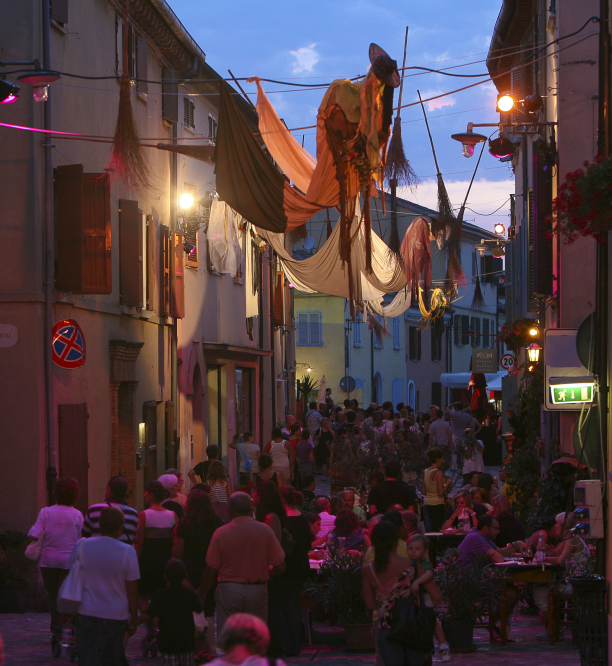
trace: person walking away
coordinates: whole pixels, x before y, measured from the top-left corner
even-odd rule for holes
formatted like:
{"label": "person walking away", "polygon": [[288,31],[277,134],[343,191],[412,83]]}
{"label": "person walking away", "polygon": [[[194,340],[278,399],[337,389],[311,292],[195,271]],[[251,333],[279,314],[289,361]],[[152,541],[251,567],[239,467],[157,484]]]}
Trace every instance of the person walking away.
{"label": "person walking away", "polygon": [[205,483],[207,480],[208,470],[212,461],[219,460],[220,450],[219,446],[213,444],[206,447],[206,452],[207,460],[201,462],[188,472],[188,475],[194,486],[197,482],[196,475],[200,477],[201,481]]}
{"label": "person walking away", "polygon": [[[198,590],[206,565],[206,557],[213,534],[224,523],[214,511],[209,495],[194,488],[189,495],[185,510],[185,517],[179,521],[174,537],[172,557],[183,561],[186,567],[186,574],[188,582],[194,590]],[[215,654],[214,626],[215,600],[214,596],[217,585],[215,581],[211,586],[203,602],[204,614],[208,622],[209,630],[206,634],[203,649],[204,653],[209,656]]]}
{"label": "person walking away", "polygon": [[[408,556],[414,561],[418,562],[424,570],[424,574],[413,582],[411,589],[413,594],[418,598],[420,591],[420,587],[434,580],[433,567],[429,558],[429,540],[423,535],[418,534],[411,537],[408,542],[407,547]],[[436,617],[435,635],[438,642],[437,649],[442,662],[447,662],[451,660],[450,647],[447,642],[440,621]],[[430,606],[434,606],[431,597],[427,591],[424,596],[425,605]]]}
{"label": "person walking away", "polygon": [[392,506],[396,504],[400,505],[405,509],[411,508],[415,509],[417,505],[417,499],[416,494],[411,487],[401,481],[401,467],[400,462],[394,459],[389,459],[385,465],[385,480],[381,483],[377,484],[370,492],[367,502],[370,506],[370,513],[373,514],[379,513],[384,514]]}
{"label": "person walking away", "polygon": [[298,482],[300,489],[302,485],[302,479],[308,475],[312,475],[315,461],[314,454],[314,447],[312,443],[310,430],[304,429],[301,434],[301,437],[296,446],[296,453],[298,472]]}
{"label": "person walking away", "polygon": [[285,666],[284,661],[265,657],[270,641],[270,632],[265,622],[253,615],[245,613],[236,613],[228,619],[219,637],[219,644],[225,655],[209,662],[208,666],[235,666],[243,664],[250,666]]}
{"label": "person walking away", "polygon": [[172,474],[176,476],[178,480],[178,485],[176,491],[172,496],[173,501],[177,502],[184,508],[188,497],[181,492],[184,486],[184,480],[182,476],[182,472],[175,468],[170,468],[165,471],[165,474]]}
{"label": "person walking away", "polygon": [[244,472],[249,474],[251,480],[255,474],[259,473],[259,465],[258,463],[261,451],[258,445],[254,443],[253,434],[247,430],[244,434],[236,435],[233,441],[229,445],[230,448],[234,448],[237,452],[238,468],[237,472],[239,473],[240,469],[244,469]]}
{"label": "person walking away", "polygon": [[268,584],[269,602],[268,617],[271,639],[268,654],[273,657],[296,656],[301,653],[302,620],[299,603],[304,584],[310,572],[309,553],[311,546],[311,535],[308,520],[302,515],[303,495],[290,486],[285,486],[280,492],[284,508],[286,512],[285,528],[291,535],[293,542],[290,552],[285,553],[286,568],[280,575],[272,578]]}
{"label": "person walking away", "polygon": [[319,428],[323,417],[318,410],[317,403],[312,401],[309,405],[309,410],[304,416],[304,423],[306,428],[311,432],[316,432]]}
{"label": "person walking away", "polygon": [[293,478],[294,457],[294,453],[292,448],[288,441],[284,440],[280,429],[276,428],[272,432],[272,439],[268,446],[266,452],[272,457],[272,470],[280,475],[282,485],[289,485],[290,479]]}
{"label": "person walking away", "polygon": [[[331,446],[334,440],[335,433],[330,426],[329,419],[322,419],[320,428],[316,433],[317,443],[315,447],[314,456],[316,467],[320,468],[323,474],[323,481],[327,481],[327,474],[330,456]],[[342,418],[344,420],[344,414]]]}
{"label": "person walking away", "polygon": [[110,506],[113,506],[120,509],[124,515],[124,531],[119,540],[128,545],[133,545],[136,537],[138,526],[139,516],[137,510],[127,504],[128,483],[123,476],[113,476],[108,482],[106,490],[105,501],[94,505],[90,506],[85,516],[81,536],[87,538],[94,536],[101,536],[99,520],[102,511]]}
{"label": "person walking away", "polygon": [[[219,635],[229,617],[235,613],[248,612],[260,617],[263,621],[267,621],[268,607],[267,582],[271,575],[282,573],[285,569],[285,554],[279,542],[270,528],[266,525],[256,521],[251,517],[252,507],[251,498],[243,493],[234,493],[229,499],[229,507],[231,522],[217,529],[213,535],[206,558],[206,567],[199,590],[205,596],[215,580],[219,580],[216,596],[217,614],[217,628]],[[249,556],[245,558],[245,546],[249,549]]]}
{"label": "person walking away", "polygon": [[174,512],[179,520],[184,516],[184,511],[182,506],[175,498],[177,497],[178,493],[179,484],[177,475],[172,474],[165,474],[156,479],[161,483],[164,490],[164,500],[161,505],[166,509]]}
{"label": "person walking away", "polygon": [[440,531],[443,522],[445,518],[446,510],[445,495],[452,485],[452,479],[445,477],[440,468],[444,462],[443,455],[440,449],[436,447],[428,450],[426,454],[430,463],[430,467],[424,471],[422,483],[422,492],[425,497],[423,508],[423,514],[426,533]]}
{"label": "person walking away", "polygon": [[[374,562],[366,565],[362,568],[363,588],[363,596],[367,607],[373,611],[378,611],[377,644],[384,666],[425,666],[431,657],[430,653],[422,653],[405,644],[388,640],[391,624],[391,614],[397,599],[409,597],[412,593],[412,585],[415,579],[422,577],[425,573],[421,565],[397,555],[398,534],[395,525],[382,519],[372,530],[372,541],[375,551]],[[436,601],[442,597],[435,583],[429,582],[424,587]]]}
{"label": "person walking away", "polygon": [[78,557],[83,581],[82,601],[76,619],[76,650],[79,666],[122,666],[127,663],[124,647],[124,638],[126,631],[133,636],[138,618],[138,580],[140,576],[136,549],[120,541],[124,528],[124,513],[116,507],[106,507],[99,516],[100,535],[81,540],[74,549],[68,563],[70,568]]}
{"label": "person walking away", "polygon": [[428,430],[429,440],[428,444],[430,448],[443,446],[445,447],[453,444],[451,426],[444,419],[444,413],[439,409],[435,409],[435,420],[430,425]]}
{"label": "person walking away", "polygon": [[277,539],[281,542],[282,538],[282,533],[285,527],[286,519],[286,511],[283,505],[279,490],[270,482],[258,488],[253,498],[253,502],[255,510],[255,519],[260,522],[264,523],[271,528]]}
{"label": "person walking away", "polygon": [[277,487],[281,487],[282,483],[280,475],[271,469],[273,462],[271,456],[266,454],[262,454],[259,459],[259,472],[253,476],[254,486],[254,490],[258,487],[270,481]]}
{"label": "person walking away", "polygon": [[477,440],[473,428],[466,428],[464,432],[464,442],[465,448],[463,466],[462,472],[463,476],[463,483],[467,484],[474,472],[483,473],[485,469],[483,457],[484,445],[481,440]]}
{"label": "person walking away", "polygon": [[171,557],[173,541],[173,531],[178,521],[176,514],[163,507],[164,491],[162,485],[157,481],[150,481],[145,486],[144,501],[147,508],[139,513],[139,519],[138,530],[134,546],[138,556],[141,576],[139,583],[139,593],[145,598],[149,598],[158,590],[165,586],[164,571],[167,563]]}
{"label": "person walking away", "polygon": [[59,657],[61,653],[61,642],[63,631],[63,622],[57,607],[57,599],[59,588],[69,572],[68,561],[80,536],[83,523],[83,515],[73,506],[79,495],[79,486],[77,480],[71,477],[55,480],[53,489],[56,505],[41,509],[35,523],[28,534],[32,542],[36,542],[42,537],[42,544],[38,563],[45,588],[49,598],[51,644],[53,657]]}
{"label": "person walking away", "polygon": [[210,495],[214,510],[221,519],[225,522],[229,522],[228,500],[231,492],[231,490],[227,475],[227,471],[224,465],[219,461],[213,461],[209,467],[207,480],[211,488]]}
{"label": "person walking away", "polygon": [[184,563],[177,559],[170,559],[165,568],[165,578],[168,586],[160,590],[154,595],[146,611],[137,619],[136,624],[150,623],[154,618],[158,618],[159,632],[159,648],[162,659],[162,666],[193,666],[195,657],[195,629],[194,614],[202,614],[202,607],[198,595],[191,589],[186,588],[183,584],[186,577],[186,568]]}
{"label": "person walking away", "polygon": [[465,429],[472,426],[472,416],[465,411],[469,409],[469,405],[464,405],[460,402],[450,404],[447,408],[447,414],[450,419],[450,424],[453,441],[453,444],[462,439],[464,435]]}

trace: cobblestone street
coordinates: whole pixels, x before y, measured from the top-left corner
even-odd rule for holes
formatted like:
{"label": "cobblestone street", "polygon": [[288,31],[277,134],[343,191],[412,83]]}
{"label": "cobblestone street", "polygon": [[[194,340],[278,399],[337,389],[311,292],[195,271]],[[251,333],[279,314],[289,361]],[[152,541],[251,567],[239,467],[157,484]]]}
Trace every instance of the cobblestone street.
{"label": "cobblestone street", "polygon": [[[464,666],[493,663],[498,666],[578,666],[580,662],[578,650],[573,649],[568,632],[566,640],[554,646],[536,640],[536,634],[543,630],[535,618],[520,615],[516,618],[513,631],[516,641],[503,646],[498,642],[490,645],[487,633],[482,630],[475,630],[476,651],[468,654],[454,654],[450,663]],[[5,666],[31,666],[42,665],[55,666],[66,661],[64,653],[59,661],[51,656],[48,628],[49,616],[45,614],[28,613],[23,615],[0,615],[0,634],[5,642]],[[288,660],[288,664],[300,664],[315,663],[321,666],[363,666],[375,664],[374,654],[349,654],[341,647],[330,647],[334,641],[330,640],[327,645],[304,647],[302,655]],[[130,664],[134,666],[154,666],[161,663],[161,658],[142,658],[140,654],[140,643],[145,634],[145,629],[141,628],[135,637],[130,640],[127,651]],[[323,632],[316,632],[319,638]]]}

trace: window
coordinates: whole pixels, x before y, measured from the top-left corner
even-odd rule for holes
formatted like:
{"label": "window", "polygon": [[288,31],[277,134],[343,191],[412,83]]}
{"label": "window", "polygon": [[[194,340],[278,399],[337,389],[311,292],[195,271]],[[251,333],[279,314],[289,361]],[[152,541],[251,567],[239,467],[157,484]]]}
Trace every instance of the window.
{"label": "window", "polygon": [[143,297],[146,310],[151,311],[155,311],[157,307],[156,293],[157,281],[155,277],[157,264],[156,256],[157,243],[156,245],[155,223],[152,215],[147,215],[143,225],[143,246],[145,257],[143,268]]}
{"label": "window", "polygon": [[442,355],[442,337],[437,335],[437,331],[435,325],[430,328],[431,332],[431,360],[437,362],[441,361]]}
{"label": "window", "polygon": [[208,137],[216,141],[217,137],[217,119],[210,115],[208,117]]}
{"label": "window", "polygon": [[[376,334],[376,330],[373,330],[373,345],[375,349],[381,349],[383,348],[382,339],[379,340],[379,339]],[[377,318],[376,319],[381,326],[383,325],[382,319],[383,318],[378,315],[373,315]]]}
{"label": "window", "polygon": [[442,386],[441,382],[432,382],[431,391],[431,403],[438,406],[438,407],[442,408]]}
{"label": "window", "polygon": [[110,294],[112,290],[110,190],[110,182],[108,174],[104,173],[83,174],[83,164],[57,167],[54,172],[56,208],[57,267],[56,281],[58,290],[76,293],[99,294]]}
{"label": "window", "polygon": [[284,275],[282,271],[277,271],[277,278],[273,294],[273,325],[276,327],[280,327],[285,325],[285,290],[286,288]]}
{"label": "window", "polygon": [[455,315],[454,320],[454,341],[455,345],[460,346],[468,345],[470,343],[469,330],[469,326],[470,320],[469,316],[463,315]]}
{"label": "window", "polygon": [[471,320],[471,332],[472,330],[471,339],[471,347],[480,347],[480,318],[472,317]]}
{"label": "window", "polygon": [[297,315],[297,346],[323,346],[322,335],[322,316],[320,312],[299,312]]}
{"label": "window", "polygon": [[421,331],[418,327],[414,326],[409,326],[409,359],[412,361],[417,361],[421,360]]}
{"label": "window", "polygon": [[392,321],[393,321],[393,349],[398,350],[401,348],[400,343],[400,321],[398,317],[394,317]]}
{"label": "window", "polygon": [[49,6],[50,12],[50,18],[57,23],[64,27],[68,22],[68,0],[50,0]]}
{"label": "window", "polygon": [[120,262],[120,304],[140,308],[144,306],[143,293],[143,251],[142,218],[137,201],[119,199],[119,240]]}
{"label": "window", "polygon": [[193,184],[183,183],[183,192],[192,195],[194,203],[192,208],[185,211],[186,220],[184,236],[185,240],[193,249],[188,252],[186,256],[186,266],[198,268],[198,229],[199,225],[198,221],[190,218],[195,218],[197,209],[197,187]]}
{"label": "window", "polygon": [[[148,65],[147,60],[148,56],[147,41],[146,39],[136,34],[132,26],[128,26],[128,51],[127,56],[128,72],[129,78],[136,79],[135,86],[136,91],[140,93],[148,93]],[[124,68],[124,22],[116,15],[116,40],[115,71],[118,76],[122,76]]]}
{"label": "window", "polygon": [[361,315],[359,315],[356,320],[353,324],[353,343],[354,347],[359,348],[361,347]]}
{"label": "window", "polygon": [[183,118],[184,126],[193,130],[195,129],[195,104],[188,96],[183,97],[184,109],[184,114]]}
{"label": "window", "polygon": [[493,341],[495,336],[490,335],[490,320],[486,318],[482,320],[482,330],[483,336],[482,346],[485,348],[493,348]]}
{"label": "window", "polygon": [[167,123],[172,124],[177,123],[179,115],[178,106],[179,99],[178,88],[178,72],[167,68],[162,68],[162,120]]}
{"label": "window", "polygon": [[166,317],[170,316],[171,302],[171,256],[170,233],[169,227],[165,225],[160,225],[160,316]]}

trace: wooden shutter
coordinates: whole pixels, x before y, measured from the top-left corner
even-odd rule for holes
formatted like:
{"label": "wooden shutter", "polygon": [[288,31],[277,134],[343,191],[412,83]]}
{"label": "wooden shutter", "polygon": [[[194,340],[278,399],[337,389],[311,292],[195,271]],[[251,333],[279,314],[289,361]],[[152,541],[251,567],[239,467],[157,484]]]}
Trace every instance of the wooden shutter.
{"label": "wooden shutter", "polygon": [[461,326],[462,322],[461,315],[454,315],[454,345],[458,345],[462,344],[461,340],[462,340]]}
{"label": "wooden shutter", "polygon": [[416,330],[417,352],[417,360],[421,360],[422,352],[422,334],[421,330],[418,328]]}
{"label": "wooden shutter", "polygon": [[50,18],[63,26],[68,23],[68,0],[50,0]]}
{"label": "wooden shutter", "polygon": [[285,301],[284,308],[285,306],[284,321],[285,328],[289,328],[291,325],[291,311],[292,313],[291,302],[293,289],[288,288],[290,287],[286,283],[285,288]]}
{"label": "wooden shutter", "polygon": [[393,343],[394,349],[400,349],[400,323],[399,318],[393,318]]}
{"label": "wooden shutter", "polygon": [[143,258],[142,217],[139,211],[137,201],[119,199],[120,261],[120,303],[124,305],[142,308],[143,304]]}
{"label": "wooden shutter", "polygon": [[439,338],[435,327],[431,327],[431,357],[432,361],[441,361],[442,340],[440,336]]}
{"label": "wooden shutter", "polygon": [[274,288],[273,301],[273,326],[278,327],[284,325],[284,275],[281,271],[277,272],[277,276]]}
{"label": "wooden shutter", "polygon": [[490,319],[484,318],[482,322],[483,344],[481,345],[485,348],[492,348],[493,344],[494,336],[490,335]]}
{"label": "wooden shutter", "polygon": [[178,104],[179,100],[178,89],[178,72],[174,70],[166,68],[162,68],[162,120],[170,124],[178,123]]}
{"label": "wooden shutter", "polygon": [[185,274],[183,259],[184,252],[183,243],[183,236],[179,233],[174,233],[172,238],[173,248],[171,263],[172,287],[172,316],[176,318],[184,318],[185,314],[185,305],[184,290]]}
{"label": "wooden shutter", "polygon": [[171,302],[171,241],[169,228],[165,225],[160,225],[160,315],[165,317],[170,316]]}
{"label": "wooden shutter", "polygon": [[112,293],[110,198],[110,182],[108,174],[83,174],[83,165],[69,165],[55,168],[55,187],[57,218],[57,286],[59,290],[77,293],[104,294]]}
{"label": "wooden shutter", "polygon": [[311,346],[321,346],[322,344],[321,317],[320,313],[311,313],[309,316],[310,345]]}
{"label": "wooden shutter", "polygon": [[469,345],[470,341],[469,332],[470,317],[466,315],[461,315],[461,345]]}
{"label": "wooden shutter", "polygon": [[409,357],[412,361],[416,360],[416,327],[410,325],[409,330]]}
{"label": "wooden shutter", "polygon": [[354,340],[354,347],[361,347],[361,314],[353,324]]}
{"label": "wooden shutter", "polygon": [[165,401],[166,421],[166,457],[165,468],[176,467],[177,465],[177,454],[174,435],[175,430],[174,427],[174,405],[172,401]]}
{"label": "wooden shutter", "polygon": [[432,404],[436,405],[441,408],[442,402],[442,386],[441,382],[432,382],[431,396]]}
{"label": "wooden shutter", "polygon": [[156,418],[156,436],[157,470],[161,474],[166,470],[166,459],[167,455],[166,450],[166,406],[165,402],[158,402],[155,410]]}
{"label": "wooden shutter", "polygon": [[157,308],[157,274],[156,270],[157,264],[155,224],[152,215],[147,215],[146,220],[146,261],[147,279],[146,308],[150,311],[155,311]]}
{"label": "wooden shutter", "polygon": [[309,317],[307,313],[298,313],[297,318],[298,322],[297,333],[297,346],[309,346]]}
{"label": "wooden shutter", "polygon": [[59,462],[59,477],[73,477],[79,482],[80,495],[75,504],[75,508],[84,512],[88,509],[88,449],[87,424],[88,416],[86,403],[58,405]]}
{"label": "wooden shutter", "polygon": [[148,59],[147,40],[140,36],[136,36],[136,74],[138,79],[145,79],[137,81],[137,88],[138,92],[147,94],[148,90],[148,82],[145,80],[148,79]]}
{"label": "wooden shutter", "polygon": [[144,482],[158,479],[157,450],[157,401],[150,401],[143,404],[143,421],[145,425],[145,457],[143,465],[144,469]]}
{"label": "wooden shutter", "polygon": [[534,295],[551,295],[553,291],[553,282],[552,278],[553,268],[552,240],[547,237],[546,218],[552,215],[552,181],[553,171],[552,164],[548,157],[546,144],[539,140],[533,143],[533,154],[532,158],[533,170],[532,224],[530,225],[531,237],[531,242],[533,246],[532,291]]}

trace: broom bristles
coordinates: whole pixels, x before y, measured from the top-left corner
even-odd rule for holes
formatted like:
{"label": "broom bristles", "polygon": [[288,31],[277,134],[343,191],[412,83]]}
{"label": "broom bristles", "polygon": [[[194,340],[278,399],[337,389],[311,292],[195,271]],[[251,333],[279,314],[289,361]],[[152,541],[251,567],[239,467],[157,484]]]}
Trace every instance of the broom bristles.
{"label": "broom bristles", "polygon": [[389,188],[394,180],[397,186],[407,187],[413,189],[420,182],[409,161],[405,154],[401,134],[401,122],[398,116],[396,117],[393,128],[393,132],[387,153],[385,169],[385,183]]}
{"label": "broom bristles", "polygon": [[482,311],[487,310],[487,307],[483,295],[480,280],[478,274],[476,277],[476,284],[472,301],[471,308]]}

